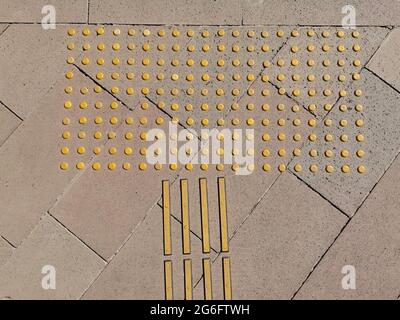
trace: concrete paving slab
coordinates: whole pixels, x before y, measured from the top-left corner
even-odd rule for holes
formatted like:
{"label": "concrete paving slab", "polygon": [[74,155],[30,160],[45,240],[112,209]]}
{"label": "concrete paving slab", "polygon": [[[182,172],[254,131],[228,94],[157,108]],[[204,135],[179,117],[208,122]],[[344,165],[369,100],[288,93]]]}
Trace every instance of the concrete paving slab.
{"label": "concrete paving slab", "polygon": [[[212,266],[214,270],[222,270],[221,258],[229,255],[231,262],[232,299],[289,299],[299,287],[314,265],[322,255],[346,222],[347,218],[317,194],[309,191],[308,187],[290,173],[283,173],[237,232],[230,240],[230,254],[221,254]],[[213,280],[215,300],[223,298],[222,272],[216,272]],[[203,285],[201,281],[195,291],[201,291]]]}
{"label": "concrete paving slab", "polygon": [[292,33],[284,48],[276,55],[271,66],[263,72],[270,77],[272,83],[273,83],[320,119],[325,116],[341,95],[347,91],[353,80],[360,72],[378,48],[388,33],[388,28],[359,28],[355,31],[332,27],[296,28]]}
{"label": "concrete paving slab", "polygon": [[[400,149],[399,141],[395,138],[400,134],[398,124],[400,113],[398,106],[399,94],[367,70],[363,70],[360,80],[355,81],[348,91],[349,95],[339,101],[315,131],[317,141],[305,144],[300,162],[305,170],[296,174],[312,188],[350,216],[353,215],[397,154]],[[357,97],[357,91],[363,87],[361,96]],[[322,172],[322,174],[314,173],[310,170]]]}
{"label": "concrete paving slab", "polygon": [[60,0],[53,0],[49,1],[41,0],[33,0],[28,2],[21,0],[12,1],[6,0],[1,0],[0,3],[2,10],[0,14],[0,22],[12,22],[41,23],[48,11],[45,11],[45,14],[41,13],[44,6],[51,5],[55,7],[56,13],[56,23],[82,23],[87,22],[87,0],[74,0],[67,2]]}
{"label": "concrete paving slab", "polygon": [[[0,218],[0,231],[3,236],[17,247],[39,220],[40,215],[47,211],[55,202],[58,196],[62,195],[73,178],[83,171],[76,168],[79,163],[88,164],[94,155],[93,144],[97,147],[101,147],[107,139],[106,132],[114,130],[112,124],[108,121],[101,125],[102,136],[95,140],[94,135],[98,126],[94,122],[95,117],[100,116],[104,119],[110,118],[109,106],[116,100],[104,92],[94,93],[92,82],[79,73],[75,73],[75,90],[88,87],[88,93],[71,96],[63,92],[68,85],[67,79],[60,80],[55,87],[48,95],[42,97],[42,105],[24,122],[19,127],[0,149],[0,160],[2,164],[0,171],[0,185],[2,214]],[[128,111],[125,107],[120,107],[112,111],[119,119],[124,118],[121,114]],[[100,109],[95,109],[95,101],[101,101],[105,106]],[[70,101],[72,108],[65,109],[65,101]],[[61,170],[60,165],[68,163],[68,170]],[[82,125],[78,122],[85,119],[87,123]]]}
{"label": "concrete paving slab", "polygon": [[[89,289],[83,297],[85,299],[152,299],[165,300],[164,285],[164,268],[163,264],[166,259],[172,261],[173,292],[173,298],[181,301],[184,297],[183,259],[192,259],[192,273],[193,279],[199,278],[201,271],[201,243],[199,239],[195,237],[191,237],[191,246],[192,250],[190,255],[182,255],[182,247],[181,224],[174,219],[171,219],[172,256],[164,256],[163,251],[163,225],[161,208],[155,206],[146,216],[146,217],[137,227],[134,231],[132,236],[118,254],[110,263],[95,283]],[[195,299],[202,299],[202,295],[192,297]],[[157,188],[160,189],[161,185]]]}
{"label": "concrete paving slab", "polygon": [[314,0],[303,0],[294,2],[289,0],[279,1],[279,3],[268,0],[247,0],[243,2],[243,24],[275,24],[304,25],[342,25],[342,19],[349,14],[347,8],[342,14],[342,8],[350,4],[355,10],[355,25],[360,26],[364,25],[369,26],[400,25],[400,5],[398,1],[394,0],[385,0],[378,3],[372,3],[361,0],[355,0],[350,3],[345,0],[330,2]]}
{"label": "concrete paving slab", "polygon": [[[45,215],[19,248],[14,253],[4,266],[0,268],[0,297],[11,299],[77,299],[89,285],[104,267],[105,263],[94,253],[52,218],[51,216]],[[55,289],[43,289],[42,284],[46,282],[46,274],[50,276],[50,269],[42,269],[46,266],[50,266],[54,267],[55,273]]]}
{"label": "concrete paving slab", "polygon": [[[86,164],[87,168],[79,180],[66,191],[63,197],[50,211],[58,219],[105,259],[109,259],[118,249],[131,232],[143,219],[148,211],[157,201],[161,195],[160,188],[162,179],[172,180],[178,173],[173,170],[169,170],[167,164],[158,170],[146,160],[147,149],[152,142],[142,141],[140,135],[154,128],[167,132],[168,124],[166,120],[160,127],[154,123],[157,118],[165,115],[150,103],[148,108],[144,109],[140,106],[131,111],[123,107],[125,114],[117,117],[121,123],[120,127],[115,131],[116,137],[109,140],[100,153]],[[88,141],[87,150],[94,149],[93,141]],[[133,124],[126,124],[127,118],[133,118]],[[148,123],[140,124],[144,117]],[[132,138],[128,138],[128,134],[132,134]]]}
{"label": "concrete paving slab", "polygon": [[[286,170],[287,165],[291,160],[294,153],[298,156],[304,140],[311,129],[306,125],[309,120],[315,118],[286,96],[279,95],[275,87],[259,78],[249,87],[255,92],[252,96],[245,94],[238,103],[238,109],[230,110],[226,118],[226,124],[222,127],[217,127],[218,130],[228,129],[228,135],[224,130],[224,142],[220,147],[224,149],[224,155],[234,152],[230,144],[225,144],[225,140],[232,139],[232,135],[239,134],[244,138],[246,146],[235,145],[234,149],[238,150],[241,155],[253,155],[254,158],[248,157],[247,161],[253,161],[254,167],[246,176],[234,171],[231,163],[224,163],[224,157],[219,158],[224,167],[220,170],[215,164],[211,164],[205,169],[198,165],[192,170],[185,169],[180,172],[179,177],[172,185],[172,196],[174,200],[172,204],[172,213],[181,222],[179,179],[188,179],[190,204],[190,211],[192,215],[191,226],[192,230],[198,237],[202,238],[200,214],[199,178],[207,178],[209,191],[208,195],[210,212],[209,216],[210,224],[210,236],[211,246],[215,251],[220,252],[220,233],[219,226],[217,177],[225,177],[226,181],[229,227],[229,235],[233,235],[257,202],[275,181],[281,172]],[[203,147],[209,154],[219,152],[214,144]],[[247,119],[254,119],[254,124],[246,125]],[[252,146],[247,145],[250,138],[255,140]],[[235,119],[240,119],[240,125],[232,124]],[[303,125],[297,126],[291,125],[295,120]],[[284,134],[286,138],[280,141],[278,136]],[[246,133],[245,129],[254,131]],[[268,96],[262,96],[266,93],[268,89]]]}
{"label": "concrete paving slab", "polygon": [[115,23],[142,24],[186,24],[205,25],[214,24],[212,25],[235,24],[240,25],[242,20],[241,7],[241,2],[238,0],[220,0],[212,1],[202,0],[198,1],[190,0],[174,0],[172,1],[160,0],[149,2],[145,2],[138,0],[130,1],[126,0],[122,0],[117,3],[101,0],[95,0],[90,2],[90,23],[104,23],[111,22]]}
{"label": "concrete paving slab", "polygon": [[400,29],[393,29],[390,33],[368,64],[367,66],[369,70],[370,70],[395,88],[400,92],[400,60],[397,54],[397,49],[400,44]]}
{"label": "concrete paving slab", "polygon": [[8,259],[12,254],[14,250],[14,248],[2,238],[0,236],[0,266],[1,266],[6,263],[6,262]]}
{"label": "concrete paving slab", "polygon": [[3,144],[12,133],[18,127],[21,122],[22,121],[11,112],[2,104],[0,102],[0,146]]}
{"label": "concrete paving slab", "polygon": [[56,30],[43,30],[40,25],[11,25],[4,34],[0,37],[0,49],[3,53],[0,58],[0,64],[3,75],[0,79],[0,99],[5,104],[22,119],[26,119],[36,106],[42,106],[42,96],[47,93],[55,83],[58,75],[65,73],[67,65],[65,61],[67,58],[67,41],[63,41],[66,28],[62,26],[58,26]]}
{"label": "concrete paving slab", "polygon": [[[397,158],[368,198],[314,271],[296,296],[297,299],[397,299],[399,294],[400,279],[398,271],[400,266],[399,253],[400,239],[397,231],[400,223],[398,211],[400,197],[398,183],[400,176],[400,162]],[[342,272],[344,266],[353,266],[355,270],[355,289],[342,289],[343,278],[348,279],[349,267]]]}

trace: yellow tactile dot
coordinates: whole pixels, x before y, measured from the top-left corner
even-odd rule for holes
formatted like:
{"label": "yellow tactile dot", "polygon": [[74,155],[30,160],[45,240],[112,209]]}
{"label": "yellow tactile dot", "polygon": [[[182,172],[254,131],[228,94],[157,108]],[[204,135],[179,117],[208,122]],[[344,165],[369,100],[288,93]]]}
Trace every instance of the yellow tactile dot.
{"label": "yellow tactile dot", "polygon": [[328,38],[330,35],[329,31],[324,31],[323,30],[322,35],[324,38]]}
{"label": "yellow tactile dot", "polygon": [[69,131],[64,131],[62,135],[63,139],[67,140],[68,139],[69,139],[71,135]]}
{"label": "yellow tactile dot", "polygon": [[108,132],[108,135],[107,135],[109,139],[115,139],[116,137],[116,133],[112,131]]}
{"label": "yellow tactile dot", "polygon": [[350,171],[350,167],[347,165],[343,165],[341,168],[342,172],[345,173],[349,173]]}
{"label": "yellow tactile dot", "polygon": [[[157,50],[160,51],[164,51],[165,49],[165,45],[163,44],[158,44],[157,46]],[[160,64],[158,65],[162,65],[164,64]],[[161,58],[160,60],[162,60]]]}
{"label": "yellow tactile dot", "polygon": [[353,73],[352,77],[354,81],[355,80],[360,80],[361,77],[359,73]]}
{"label": "yellow tactile dot", "polygon": [[344,45],[338,45],[337,50],[340,52],[344,52],[346,48],[345,47]]}
{"label": "yellow tactile dot", "polygon": [[332,165],[328,165],[325,167],[325,171],[328,173],[333,173],[334,171],[334,167]]}
{"label": "yellow tactile dot", "polygon": [[69,36],[74,36],[76,34],[76,30],[73,28],[69,28],[67,32]]}
{"label": "yellow tactile dot", "polygon": [[334,154],[333,151],[328,149],[329,150],[326,150],[324,154],[325,154],[325,156],[329,158],[333,157]]}
{"label": "yellow tactile dot", "polygon": [[337,37],[342,38],[346,37],[345,36],[345,32],[341,30],[340,29],[337,33]]}
{"label": "yellow tactile dot", "polygon": [[293,125],[296,126],[300,126],[301,124],[301,120],[299,119],[294,119],[293,121]]}
{"label": "yellow tactile dot", "polygon": [[89,89],[86,87],[82,87],[80,91],[82,93],[80,94],[85,94],[89,93]]}
{"label": "yellow tactile dot", "polygon": [[323,66],[327,67],[330,66],[331,63],[329,59],[327,59],[323,60],[323,64],[322,62]]}
{"label": "yellow tactile dot", "polygon": [[65,170],[67,170],[69,168],[69,164],[67,162],[64,162],[60,163],[60,169]]}
{"label": "yellow tactile dot", "polygon": [[71,71],[70,71],[66,73],[65,76],[67,79],[72,79],[74,75],[75,74]]}
{"label": "yellow tactile dot", "polygon": [[89,36],[91,34],[91,30],[89,28],[85,28],[82,30],[82,34],[85,36]]}
{"label": "yellow tactile dot", "polygon": [[69,148],[68,147],[64,147],[62,148],[61,149],[61,154],[65,155],[69,153]]}
{"label": "yellow tactile dot", "polygon": [[122,166],[123,169],[126,170],[130,170],[131,168],[131,164],[128,162],[124,162]]}
{"label": "yellow tactile dot", "polygon": [[341,151],[341,155],[343,158],[347,158],[349,155],[350,154],[348,150],[344,149]]}
{"label": "yellow tactile dot", "polygon": [[67,59],[67,63],[69,64],[73,64],[75,61],[76,60],[72,57],[68,57]]}
{"label": "yellow tactile dot", "polygon": [[301,154],[301,150],[299,148],[295,148],[293,151],[293,155],[297,157],[299,157]]}
{"label": "yellow tactile dot", "polygon": [[77,136],[78,136],[79,139],[85,139],[86,137],[86,132],[82,131],[79,131]]}
{"label": "yellow tactile dot", "polygon": [[93,149],[93,153],[96,155],[100,154],[101,152],[101,148],[99,147],[94,147]]}
{"label": "yellow tactile dot", "polygon": [[119,92],[119,88],[115,86],[111,88],[111,92],[114,94],[120,93]]}
{"label": "yellow tactile dot", "polygon": [[361,158],[364,157],[365,154],[364,150],[360,149],[356,152],[357,157]]}
{"label": "yellow tactile dot", "polygon": [[84,57],[81,61],[82,64],[84,65],[88,65],[90,63],[90,59],[88,57]]}
{"label": "yellow tactile dot", "polygon": [[313,142],[317,140],[317,138],[316,134],[310,134],[308,138],[309,140]]}
{"label": "yellow tactile dot", "polygon": [[111,161],[108,165],[108,169],[112,171],[116,169],[117,167],[116,163],[112,162]]}
{"label": "yellow tactile dot", "polygon": [[342,134],[340,137],[340,140],[343,142],[347,142],[348,140],[348,136],[346,134]]}
{"label": "yellow tactile dot", "polygon": [[85,147],[81,146],[77,148],[77,153],[80,154],[84,154],[86,151]]}
{"label": "yellow tactile dot", "polygon": [[102,133],[98,131],[97,130],[94,134],[94,138],[97,139],[101,139],[102,137]]}
{"label": "yellow tactile dot", "polygon": [[347,91],[345,90],[340,90],[339,92],[339,96],[342,97],[346,97],[347,95]]}
{"label": "yellow tactile dot", "polygon": [[115,147],[110,147],[108,151],[110,155],[113,155],[117,153],[117,148]]}
{"label": "yellow tactile dot", "polygon": [[312,149],[309,151],[309,155],[314,158],[315,157],[319,156],[318,155],[318,151],[316,149]]}
{"label": "yellow tactile dot", "polygon": [[294,167],[294,170],[297,172],[301,172],[302,170],[302,166],[300,164],[296,164]]}
{"label": "yellow tactile dot", "polygon": [[291,32],[291,36],[294,37],[298,37],[300,34],[298,30],[294,30]]}
{"label": "yellow tactile dot", "polygon": [[283,30],[278,30],[276,34],[278,38],[279,37],[283,37],[285,33],[284,32]]}
{"label": "yellow tactile dot", "polygon": [[285,164],[281,164],[278,166],[278,170],[281,172],[285,172],[286,170],[286,165]]}
{"label": "yellow tactile dot", "polygon": [[358,90],[355,90],[354,94],[357,98],[358,97],[362,96],[363,93],[361,89],[356,89]]}
{"label": "yellow tactile dot", "polygon": [[322,49],[324,52],[328,52],[330,50],[330,46],[328,44],[324,44],[322,47]]}
{"label": "yellow tactile dot", "polygon": [[286,93],[286,89],[284,88],[280,88],[279,87],[278,92],[280,95],[284,95]]}
{"label": "yellow tactile dot", "polygon": [[266,164],[263,165],[263,171],[267,172],[270,171],[271,167],[270,165],[266,163]]}
{"label": "yellow tactile dot", "polygon": [[287,138],[286,137],[285,133],[279,133],[277,137],[279,141],[283,141]]}
{"label": "yellow tactile dot", "polygon": [[98,58],[96,61],[97,64],[100,65],[104,65],[105,61],[103,58]]}
{"label": "yellow tactile dot", "polygon": [[341,59],[337,61],[338,66],[342,67],[346,64],[345,60]]}
{"label": "yellow tactile dot", "polygon": [[342,74],[338,76],[338,80],[341,82],[344,82],[346,80],[346,76]]}
{"label": "yellow tactile dot", "polygon": [[361,46],[357,44],[356,43],[353,47],[353,49],[355,52],[359,52],[361,50]]}
{"label": "yellow tactile dot", "polygon": [[293,140],[296,141],[300,141],[301,139],[301,135],[297,133],[295,135],[294,133]]}
{"label": "yellow tactile dot", "polygon": [[83,116],[84,117],[80,117],[78,121],[80,124],[86,124],[88,120],[87,119],[87,118]]}
{"label": "yellow tactile dot", "polygon": [[315,35],[315,31],[313,30],[309,30],[308,29],[307,34],[309,37],[313,37]]}
{"label": "yellow tactile dot", "polygon": [[79,162],[76,164],[76,168],[79,170],[83,170],[85,168],[85,164],[83,162]]}
{"label": "yellow tactile dot", "polygon": [[358,31],[353,31],[352,34],[353,39],[354,38],[358,38],[360,34]]}
{"label": "yellow tactile dot", "polygon": [[70,50],[74,50],[75,46],[75,44],[73,43],[68,43],[67,45],[67,49]]}
{"label": "yellow tactile dot", "polygon": [[307,64],[310,68],[311,67],[315,65],[315,60],[311,59],[307,60]]}
{"label": "yellow tactile dot", "polygon": [[97,49],[100,51],[103,51],[105,48],[105,44],[104,43],[100,43],[97,45]]}
{"label": "yellow tactile dot", "polygon": [[315,45],[311,44],[310,43],[307,47],[307,51],[312,52],[315,50]]}
{"label": "yellow tactile dot", "polygon": [[309,168],[312,173],[314,173],[318,171],[318,169],[317,165],[310,165],[310,168]]}
{"label": "yellow tactile dot", "polygon": [[361,61],[357,59],[353,61],[353,65],[357,67],[359,67],[361,65]]}
{"label": "yellow tactile dot", "polygon": [[361,104],[357,104],[355,107],[355,109],[357,112],[361,112],[363,110],[363,106]]}
{"label": "yellow tactile dot", "polygon": [[285,65],[285,61],[283,59],[279,59],[277,62],[277,65],[281,67]]}
{"label": "yellow tactile dot", "polygon": [[300,96],[301,92],[299,89],[294,89],[296,90],[293,90],[292,94],[297,97]]}
{"label": "yellow tactile dot", "polygon": [[286,154],[286,150],[284,149],[280,149],[278,150],[278,154],[280,157],[284,157]]}
{"label": "yellow tactile dot", "polygon": [[277,124],[280,126],[284,126],[286,122],[285,119],[281,118],[279,120],[278,118]]}
{"label": "yellow tactile dot", "polygon": [[364,137],[362,134],[360,134],[356,136],[357,143],[358,142],[363,142],[365,138]]}
{"label": "yellow tactile dot", "polygon": [[361,165],[357,167],[357,171],[360,173],[365,173],[366,171],[366,170],[365,166]]}
{"label": "yellow tactile dot", "polygon": [[84,43],[86,44],[83,44],[82,48],[85,52],[86,51],[90,50],[91,46],[89,43]]}
{"label": "yellow tactile dot", "polygon": [[101,164],[98,162],[96,162],[92,164],[92,169],[96,171],[100,170],[101,168]]}

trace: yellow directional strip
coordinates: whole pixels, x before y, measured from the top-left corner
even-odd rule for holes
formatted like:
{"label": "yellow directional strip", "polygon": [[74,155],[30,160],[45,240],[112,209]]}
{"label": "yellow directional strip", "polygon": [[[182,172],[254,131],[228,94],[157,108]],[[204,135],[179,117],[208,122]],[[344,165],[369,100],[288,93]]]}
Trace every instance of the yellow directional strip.
{"label": "yellow directional strip", "polygon": [[[201,263],[203,274],[203,296],[205,300],[209,300],[213,299],[212,260],[211,247],[209,233],[209,211],[208,200],[207,179],[202,178],[198,180],[199,186],[200,209],[197,216],[200,220],[202,228],[202,260],[198,260],[198,256],[192,257],[190,238],[189,209],[189,184],[187,179],[180,180],[180,187],[182,234],[181,236],[183,253],[184,257],[183,262],[184,295],[185,300],[189,300],[193,299],[193,284],[192,263]],[[220,233],[221,253],[223,252],[221,274],[224,297],[225,300],[232,300],[231,267],[229,255],[228,221],[228,215],[226,202],[225,183],[225,178],[221,177],[217,179]],[[169,181],[162,181],[162,203],[164,234],[164,255],[166,259],[164,262],[164,274],[165,300],[173,299],[174,284],[173,282],[172,267],[171,230],[169,225],[171,202],[170,204]]]}

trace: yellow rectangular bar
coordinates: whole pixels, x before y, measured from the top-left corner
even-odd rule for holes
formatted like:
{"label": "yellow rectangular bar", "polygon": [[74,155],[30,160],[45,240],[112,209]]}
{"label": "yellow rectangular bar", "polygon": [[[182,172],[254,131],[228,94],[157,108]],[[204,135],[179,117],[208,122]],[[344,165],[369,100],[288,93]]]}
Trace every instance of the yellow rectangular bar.
{"label": "yellow rectangular bar", "polygon": [[212,288],[211,269],[211,263],[209,258],[205,258],[207,259],[203,259],[203,274],[204,294],[204,299],[207,300],[212,300]]}
{"label": "yellow rectangular bar", "polygon": [[210,253],[210,247],[209,228],[208,207],[207,185],[207,180],[203,178],[201,179],[200,180],[200,191],[201,211],[201,215],[202,233],[202,237],[203,253]]}
{"label": "yellow rectangular bar", "polygon": [[173,284],[172,265],[172,261],[168,260],[167,260],[165,261],[164,262],[164,269],[165,289],[165,299],[168,300],[173,300]]}
{"label": "yellow rectangular bar", "polygon": [[229,252],[228,230],[227,209],[226,200],[226,196],[225,179],[223,178],[218,178],[218,184],[219,206],[220,228],[221,251],[224,252]]}
{"label": "yellow rectangular bar", "polygon": [[230,258],[226,257],[225,256],[222,260],[223,268],[223,275],[224,295],[224,300],[232,300],[232,294],[231,281],[230,262]]}
{"label": "yellow rectangular bar", "polygon": [[180,184],[181,190],[181,208],[182,230],[183,250],[183,254],[191,254],[190,233],[189,210],[188,187],[188,182],[185,178],[183,181],[182,179]]}
{"label": "yellow rectangular bar", "polygon": [[189,259],[185,259],[184,262],[184,272],[185,292],[185,300],[191,300],[193,299],[192,290],[193,292],[192,283],[192,261]]}
{"label": "yellow rectangular bar", "polygon": [[170,190],[169,181],[164,180],[163,182],[162,180],[162,193],[163,215],[163,229],[164,251],[164,255],[171,255],[172,253],[171,237],[170,204]]}

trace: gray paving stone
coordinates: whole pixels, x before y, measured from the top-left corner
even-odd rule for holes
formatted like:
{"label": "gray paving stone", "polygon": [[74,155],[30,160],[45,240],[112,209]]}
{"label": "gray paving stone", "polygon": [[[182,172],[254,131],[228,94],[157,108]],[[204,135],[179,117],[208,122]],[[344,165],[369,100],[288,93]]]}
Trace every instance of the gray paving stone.
{"label": "gray paving stone", "polygon": [[40,23],[45,15],[46,14],[42,14],[42,8],[47,5],[53,5],[56,10],[56,23],[70,23],[87,22],[87,0],[74,0],[67,2],[60,0],[44,1],[46,0],[32,0],[28,2],[21,0],[12,1],[6,0],[0,0],[0,6],[2,9],[0,13],[0,22],[19,22]]}
{"label": "gray paving stone", "polygon": [[[94,253],[58,223],[51,216],[45,215],[40,221],[23,243],[0,269],[0,298],[17,299],[77,299],[89,285],[104,267],[105,263]],[[42,280],[45,276],[42,272],[44,266],[53,266],[55,269],[55,290],[46,290],[42,288]]]}
{"label": "gray paving stone", "polygon": [[6,262],[8,259],[12,254],[14,250],[14,248],[2,238],[0,236],[0,266],[1,266],[6,263]]}
{"label": "gray paving stone", "polygon": [[[112,257],[132,231],[144,218],[149,210],[154,206],[161,195],[161,183],[162,179],[171,180],[177,175],[176,171],[169,170],[167,165],[158,171],[146,161],[146,155],[139,154],[143,148],[148,147],[151,142],[141,141],[140,134],[156,127],[155,121],[156,117],[163,116],[162,112],[150,104],[149,109],[143,110],[140,106],[131,111],[125,108],[126,112],[123,117],[119,116],[122,125],[115,131],[118,136],[114,139],[109,139],[107,144],[103,146],[100,154],[87,163],[88,168],[77,182],[72,185],[50,211],[53,215],[106,260]],[[134,124],[128,125],[121,121],[129,116],[134,119]],[[148,123],[142,126],[138,120],[146,116]],[[129,146],[133,151],[132,155],[127,155],[123,152]],[[94,163],[99,163],[102,169],[96,170],[91,169]],[[167,120],[163,125],[157,127],[165,132],[168,125]],[[127,140],[125,136],[130,131],[135,137],[131,140]],[[146,163],[147,169],[142,171],[138,168],[141,163]],[[110,163],[114,163],[117,167],[113,170],[107,169]],[[93,142],[89,141],[87,145],[88,151],[94,147]],[[130,163],[129,170],[123,169],[123,163]],[[110,148],[116,148],[116,153],[111,155]]]}
{"label": "gray paving stone", "polygon": [[216,25],[231,24],[241,24],[242,17],[241,10],[241,2],[238,0],[218,0],[214,1],[202,0],[198,1],[190,0],[174,0],[172,1],[160,0],[149,2],[145,2],[138,0],[131,1],[125,0],[121,0],[116,3],[102,0],[95,0],[90,2],[90,23],[105,23],[110,22],[114,23],[157,24],[212,24]]}
{"label": "gray paving stone", "polygon": [[[361,74],[361,79],[353,83],[346,98],[341,99],[324,120],[328,119],[332,122],[328,125],[321,121],[315,131],[317,138],[316,142],[309,142],[304,145],[300,162],[305,170],[296,174],[305,182],[348,215],[353,215],[397,154],[400,149],[398,138],[400,133],[398,123],[400,119],[400,112],[398,106],[399,94],[366,69]],[[355,97],[354,91],[364,87],[362,97]],[[309,169],[312,164],[318,167],[319,173],[312,173]],[[358,166],[364,166],[366,172],[362,174],[358,173]],[[356,124],[356,120],[363,120],[365,124],[359,128]],[[333,166],[334,172],[326,173],[326,166]],[[342,173],[342,167],[348,165],[349,173]],[[358,113],[355,109],[358,104],[363,106],[362,111]],[[365,141],[357,142],[357,136],[362,135]],[[319,151],[313,157],[310,153],[313,148]],[[342,156],[342,150],[348,150],[348,156]],[[361,156],[356,155],[359,149],[364,151]],[[342,134],[348,137],[347,141],[342,141]],[[341,105],[347,106],[347,110],[341,111]],[[328,135],[332,136],[332,141],[326,141]],[[324,154],[328,149],[331,155]],[[348,121],[343,126],[342,120]]]}
{"label": "gray paving stone", "polygon": [[66,32],[66,27],[60,26],[55,30],[43,30],[40,25],[12,25],[7,30],[0,38],[0,49],[3,53],[0,58],[0,65],[2,72],[2,76],[0,79],[0,99],[20,117],[26,119],[29,114],[34,111],[34,107],[42,105],[42,96],[47,93],[55,83],[58,75],[65,73],[66,69],[67,49],[66,50],[67,41],[63,39]]}
{"label": "gray paving stone", "polygon": [[390,84],[400,92],[400,59],[398,58],[397,49],[400,44],[400,29],[393,29],[390,33],[381,46],[367,65],[368,69],[375,73],[381,78]]}
{"label": "gray paving stone", "polygon": [[[397,299],[399,294],[400,280],[398,271],[400,267],[399,251],[400,241],[398,230],[400,223],[398,212],[400,195],[398,184],[400,177],[400,162],[398,157],[394,162],[365,202],[320,263],[296,296],[297,299]],[[356,277],[356,290],[344,290],[341,285],[343,277],[342,268],[348,265],[354,266]]]}
{"label": "gray paving stone", "polygon": [[350,4],[355,7],[356,19],[356,25],[360,26],[364,25],[369,26],[396,25],[400,25],[400,5],[398,1],[394,0],[385,0],[373,3],[363,0],[355,0],[350,3],[345,0],[330,2],[314,0],[303,0],[294,2],[289,0],[280,1],[278,4],[268,0],[247,0],[243,2],[243,20],[244,24],[281,24],[283,23],[293,25],[341,25],[343,17],[347,14],[342,14],[342,7]]}
{"label": "gray paving stone", "polygon": [[2,104],[0,102],[0,147],[14,131],[18,126],[21,122],[22,121],[11,112]]}
{"label": "gray paving stone", "polygon": [[[96,127],[93,120],[97,115],[107,120],[110,115],[109,106],[115,99],[106,93],[94,93],[92,82],[79,73],[74,73],[75,84],[73,88],[77,91],[81,88],[86,86],[91,90],[85,95],[69,96],[63,92],[68,82],[65,78],[59,81],[51,92],[41,98],[42,105],[26,120],[19,127],[0,148],[0,192],[2,196],[0,200],[2,211],[0,218],[0,233],[14,245],[18,246],[36,224],[40,216],[54,204],[58,196],[62,195],[73,178],[80,173],[75,167],[78,162],[89,163],[93,156],[93,133]],[[125,108],[120,107],[112,113],[120,118],[126,118],[121,115],[129,110]],[[72,109],[64,109],[64,99],[70,99],[73,105]],[[102,124],[102,131],[111,131],[113,126],[108,122]],[[77,106],[84,100],[91,102],[87,109],[82,109]],[[97,146],[102,146],[107,140],[104,133],[102,137],[96,141]],[[88,119],[88,123],[83,126],[78,124],[78,119],[83,116]],[[105,106],[101,109],[96,109],[93,105],[95,101],[101,101]],[[84,146],[88,151],[81,155],[77,154],[77,147]],[[66,161],[69,165],[69,170],[62,171],[59,165]],[[69,147],[69,155],[62,155],[60,150],[64,147]],[[83,131],[87,134],[85,139],[78,138],[78,131]],[[69,131],[70,139],[62,139],[62,133]],[[71,123],[65,126],[62,122],[64,118],[68,118]],[[60,73],[58,77],[65,77]]]}
{"label": "gray paving stone", "polygon": [[[337,235],[346,221],[346,217],[315,193],[290,173],[283,173],[230,241],[230,252],[222,255],[213,263],[212,268],[216,271],[213,279],[214,299],[223,299],[222,274],[218,272],[221,268],[221,257],[228,256],[231,260],[232,299],[289,299],[299,287],[314,265]],[[201,281],[195,291],[201,292],[203,285]]]}
{"label": "gray paving stone", "polygon": [[[181,224],[172,218],[171,223],[172,247],[172,256],[163,256],[163,233],[162,212],[160,207],[156,206],[146,215],[146,218],[138,225],[133,234],[126,244],[109,264],[105,270],[93,285],[89,289],[83,298],[86,299],[151,299],[164,300],[164,273],[163,260],[172,260],[174,300],[182,300],[184,297],[183,259],[192,259],[192,273],[193,279],[199,278],[201,273],[201,243],[199,239],[195,237],[191,236],[191,246],[192,250],[190,255],[182,255]],[[202,294],[198,296],[194,296],[194,299],[202,299]]]}

